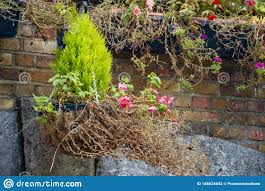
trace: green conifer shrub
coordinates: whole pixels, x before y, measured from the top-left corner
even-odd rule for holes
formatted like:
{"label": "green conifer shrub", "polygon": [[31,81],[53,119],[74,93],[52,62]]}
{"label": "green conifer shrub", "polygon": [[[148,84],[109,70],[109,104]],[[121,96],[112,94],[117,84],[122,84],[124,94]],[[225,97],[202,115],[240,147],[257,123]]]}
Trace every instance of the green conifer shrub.
{"label": "green conifer shrub", "polygon": [[78,73],[80,80],[83,85],[81,86],[82,91],[95,91],[94,78],[96,82],[96,88],[99,95],[104,95],[108,89],[111,81],[111,74],[112,56],[110,52],[107,48],[105,44],[105,40],[101,34],[97,31],[96,27],[92,22],[90,18],[87,14],[80,14],[82,15],[72,14],[70,21],[70,30],[66,33],[64,38],[65,48],[61,50],[61,49],[58,50],[55,62],[53,63],[52,68],[56,74],[65,75],[71,72]]}

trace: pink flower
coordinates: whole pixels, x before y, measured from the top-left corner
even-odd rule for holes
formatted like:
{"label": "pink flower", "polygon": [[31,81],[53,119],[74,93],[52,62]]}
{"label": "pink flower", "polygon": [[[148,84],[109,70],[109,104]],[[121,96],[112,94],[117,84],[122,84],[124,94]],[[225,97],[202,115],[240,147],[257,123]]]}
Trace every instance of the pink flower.
{"label": "pink flower", "polygon": [[171,114],[171,110],[169,109],[168,109],[164,112],[169,115]]}
{"label": "pink flower", "polygon": [[141,14],[141,10],[140,9],[136,4],[133,8],[133,13],[136,17],[137,16]]}
{"label": "pink flower", "polygon": [[148,111],[152,113],[156,112],[157,110],[158,109],[154,106],[152,106],[148,108]]}
{"label": "pink flower", "polygon": [[246,0],[246,3],[248,7],[254,7],[255,5],[255,1],[253,0]]}
{"label": "pink flower", "polygon": [[264,63],[261,62],[257,62],[256,64],[256,68],[259,69],[264,69]]}
{"label": "pink flower", "polygon": [[119,105],[121,108],[131,108],[132,106],[132,101],[130,97],[126,96],[124,97],[122,97],[118,99]]}
{"label": "pink flower", "polygon": [[120,83],[118,84],[118,88],[120,91],[124,91],[123,92],[128,90],[128,89],[127,85],[123,83]]}
{"label": "pink flower", "polygon": [[146,5],[148,10],[151,11],[152,11],[154,5],[154,1],[152,0],[146,0]]}
{"label": "pink flower", "polygon": [[171,105],[173,101],[173,98],[171,97],[163,96],[159,96],[157,99],[159,103],[166,104],[167,105]]}
{"label": "pink flower", "polygon": [[171,105],[173,101],[173,98],[171,97],[166,97],[165,100],[165,104],[167,105]]}

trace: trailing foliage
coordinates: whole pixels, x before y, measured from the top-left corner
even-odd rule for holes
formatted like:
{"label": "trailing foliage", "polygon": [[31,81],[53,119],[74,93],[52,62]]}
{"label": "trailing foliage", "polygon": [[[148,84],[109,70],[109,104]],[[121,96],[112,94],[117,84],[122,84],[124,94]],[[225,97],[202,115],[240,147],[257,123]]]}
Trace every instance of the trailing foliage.
{"label": "trailing foliage", "polygon": [[103,37],[99,34],[95,26],[91,21],[88,15],[83,14],[79,16],[75,14],[73,14],[70,20],[70,27],[69,31],[65,34],[64,41],[66,46],[63,50],[59,49],[57,53],[57,58],[52,67],[56,74],[65,75],[71,72],[78,73],[79,75],[79,79],[82,84],[79,88],[83,91],[89,91],[93,90],[98,92],[99,95],[104,95],[108,89],[110,84],[111,78],[111,71],[112,57],[110,53],[105,45],[105,41]]}

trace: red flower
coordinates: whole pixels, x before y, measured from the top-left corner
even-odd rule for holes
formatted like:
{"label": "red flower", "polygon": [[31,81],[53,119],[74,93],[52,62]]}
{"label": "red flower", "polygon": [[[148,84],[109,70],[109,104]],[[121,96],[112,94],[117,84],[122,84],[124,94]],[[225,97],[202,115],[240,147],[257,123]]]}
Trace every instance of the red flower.
{"label": "red flower", "polygon": [[208,18],[208,20],[213,20],[217,19],[217,16],[215,14],[211,14]]}
{"label": "red flower", "polygon": [[214,5],[220,5],[221,4],[219,0],[215,0],[211,3]]}

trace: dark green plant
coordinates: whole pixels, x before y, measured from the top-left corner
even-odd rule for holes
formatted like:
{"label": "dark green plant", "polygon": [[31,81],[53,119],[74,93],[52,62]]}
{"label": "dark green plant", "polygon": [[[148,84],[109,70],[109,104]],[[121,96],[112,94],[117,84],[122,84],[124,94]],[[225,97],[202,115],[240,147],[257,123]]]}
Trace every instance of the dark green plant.
{"label": "dark green plant", "polygon": [[83,91],[83,82],[82,84],[79,78],[79,74],[78,73],[70,72],[69,74],[63,75],[58,74],[53,77],[49,80],[49,83],[53,83],[52,84],[54,88],[52,95],[52,97],[58,100],[58,99],[62,99],[59,101],[76,101],[84,99],[89,96],[92,96],[93,89],[90,91]]}
{"label": "dark green plant", "polygon": [[78,73],[80,81],[82,85],[79,87],[81,92],[91,91],[92,90],[97,91],[99,95],[103,95],[108,91],[111,80],[111,74],[112,56],[110,52],[105,45],[105,41],[101,34],[97,30],[95,26],[91,21],[89,16],[84,14],[81,15],[73,14],[70,19],[70,27],[69,31],[65,35],[64,40],[66,47],[62,50],[58,50],[57,54],[57,58],[52,67],[56,74],[65,75],[71,72]]}

